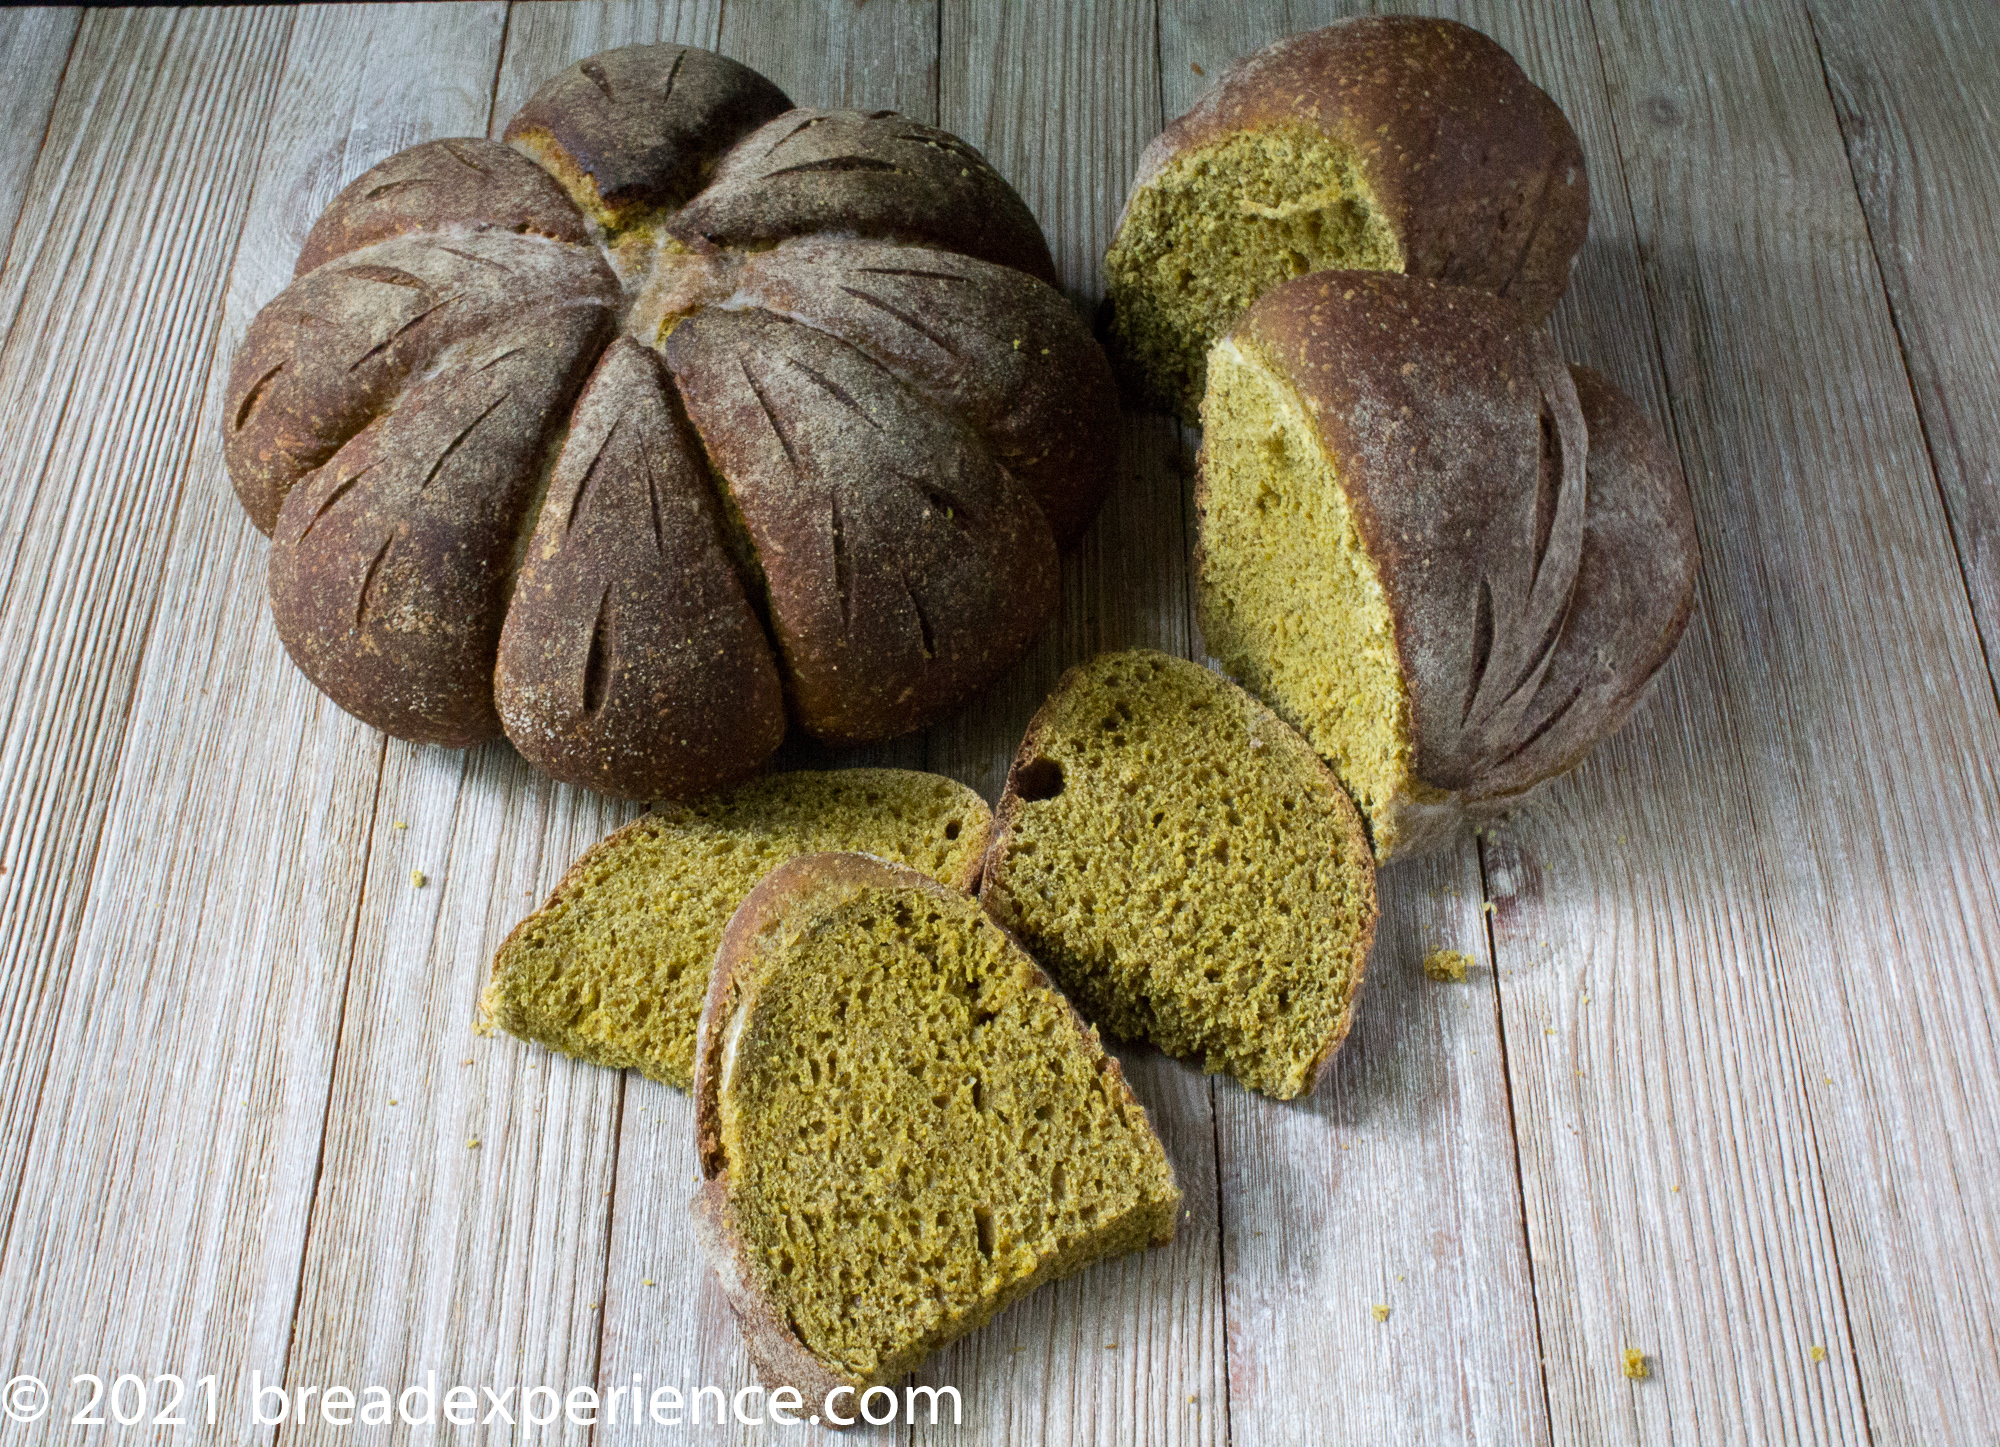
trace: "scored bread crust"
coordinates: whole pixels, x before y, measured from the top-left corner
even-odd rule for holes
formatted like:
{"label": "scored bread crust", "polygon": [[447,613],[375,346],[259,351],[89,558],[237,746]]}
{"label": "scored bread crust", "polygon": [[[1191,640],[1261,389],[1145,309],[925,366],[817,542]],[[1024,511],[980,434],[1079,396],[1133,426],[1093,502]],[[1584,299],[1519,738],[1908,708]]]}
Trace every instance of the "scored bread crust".
{"label": "scored bread crust", "polygon": [[[349,184],[311,229],[294,282],[255,317],[233,363],[221,419],[229,475],[255,525],[274,536],[269,587],[281,638],[304,673],[343,709],[399,737],[461,747],[504,732],[545,772],[610,794],[688,798],[744,779],[775,749],[787,721],[828,740],[865,741],[912,730],[953,710],[1023,653],[1057,601],[1056,551],[1089,523],[1111,481],[1118,433],[1110,364],[1064,297],[1034,216],[998,172],[963,141],[887,112],[804,111],[746,66],[689,47],[641,45],[581,60],[539,90],[496,141],[432,141],[393,156]],[[627,355],[636,346],[663,360],[651,377]]]}
{"label": "scored bread crust", "polygon": [[[751,1360],[766,1387],[793,1386],[807,1403],[822,1402],[836,1386],[861,1389],[867,1384],[838,1375],[810,1351],[749,1267],[747,1247],[731,1221],[728,1205],[729,1178],[722,1137],[720,1091],[725,1035],[742,990],[753,987],[759,941],[783,927],[789,912],[831,892],[845,898],[870,888],[911,888],[945,897],[965,895],[908,868],[866,854],[828,853],[797,857],[768,873],[736,909],[719,945],[698,1028],[694,1088],[694,1111],[699,1163],[705,1180],[692,1200],[697,1236],[740,1323]],[[1034,981],[1064,1003],[1065,1016],[1079,1035],[1094,1041],[1097,1035],[1012,934],[986,916],[1030,965]],[[1133,1093],[1116,1056],[1100,1048],[1101,1071],[1108,1076],[1124,1106],[1152,1128],[1150,1114]],[[1169,1215],[1167,1231],[1151,1244],[1168,1244],[1178,1209]],[[1169,1161],[1172,1188],[1178,1196],[1179,1182]]]}
{"label": "scored bread crust", "polygon": [[[1622,724],[1674,647],[1691,612],[1698,559],[1691,500],[1670,446],[1643,414],[1596,373],[1565,366],[1548,336],[1517,306],[1492,294],[1384,272],[1318,272],[1274,288],[1248,310],[1225,340],[1263,364],[1295,395],[1329,460],[1386,598],[1409,705],[1415,776],[1433,795],[1406,802],[1397,852],[1414,852],[1453,837],[1463,820],[1503,813]],[[1196,489],[1198,585],[1207,570],[1206,524],[1210,505],[1205,450]],[[1198,588],[1205,618],[1214,601]]]}
{"label": "scored bread crust", "polygon": [[1349,149],[1401,247],[1405,273],[1487,290],[1512,299],[1537,319],[1548,314],[1562,295],[1588,226],[1589,186],[1581,146],[1562,112],[1495,40],[1456,21],[1421,17],[1359,17],[1285,38],[1230,65],[1193,108],[1170,124],[1143,152],[1129,195],[1135,195],[1179,157],[1240,132],[1304,125]]}
{"label": "scored bread crust", "polygon": [[[1359,813],[1337,776],[1294,729],[1248,691],[1218,675],[1216,684],[1237,694],[1277,735],[1297,737],[1301,762],[1307,762],[1338,804],[1350,856],[1367,867],[1369,908],[1365,930],[1358,941],[1340,1014],[1314,1057],[1303,1096],[1312,1094],[1326,1077],[1334,1057],[1351,1030],[1356,1004],[1381,917],[1370,840]],[[1058,704],[1069,690],[1085,682],[1090,663],[1069,667],[1032,719],[1010,765],[1001,797],[993,811],[992,839],[987,850],[978,889],[982,904],[1009,933],[1020,934],[1020,913],[1007,887],[1005,865],[1014,830],[1022,814],[1021,782],[1023,770],[1040,757],[1053,734]],[[1200,666],[1156,650],[1136,649],[1133,655],[1152,655],[1192,667]]]}

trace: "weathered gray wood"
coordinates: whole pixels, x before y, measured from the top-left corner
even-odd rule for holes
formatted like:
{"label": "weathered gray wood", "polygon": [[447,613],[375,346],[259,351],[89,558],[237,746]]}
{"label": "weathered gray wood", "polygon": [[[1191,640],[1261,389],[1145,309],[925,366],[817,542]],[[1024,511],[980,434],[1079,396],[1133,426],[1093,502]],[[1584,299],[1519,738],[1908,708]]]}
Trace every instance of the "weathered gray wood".
{"label": "weathered gray wood", "polygon": [[[1311,1101],[1281,1105],[1229,1086],[1217,1089],[1218,1135],[1223,1180],[1232,1436],[1236,1441],[1531,1442],[1547,1438],[1533,1296],[1476,849],[1466,840],[1439,857],[1396,866],[1382,875],[1382,921],[1355,1029],[1329,1079]],[[1169,3],[1162,7],[1160,58],[1168,115],[1185,111],[1229,61],[1291,32],[1331,23],[1353,7],[1293,4],[1272,8]],[[1421,960],[1443,947],[1471,953],[1481,964],[1466,984],[1442,985],[1423,977]]]}
{"label": "weathered gray wood", "polygon": [[[218,1021],[179,1007],[196,962],[172,953],[177,922],[154,916],[172,872],[139,883],[163,843],[149,797],[119,784],[117,768],[146,742],[135,731],[134,692],[160,614],[176,511],[183,501],[228,276],[293,19],[289,13],[124,11],[86,14],[27,190],[0,304],[16,322],[0,361],[0,720],[0,1214],[0,1363],[56,1381],[115,1359],[160,1364],[227,1355],[206,1334],[242,1335],[256,1316],[255,1292],[218,1302],[210,1284],[217,1239],[190,1227],[203,1201],[225,1216],[242,1141],[262,1141],[277,1107],[270,1084],[245,1073]],[[207,663],[178,680],[188,697],[216,677]],[[255,1250],[256,1212],[233,1218]],[[213,834],[187,840],[205,853],[228,845]],[[218,916],[234,908],[225,891],[213,903]]]}
{"label": "weathered gray wood", "polygon": [[58,84],[68,60],[79,22],[77,10],[48,8],[0,9],[0,75],[7,78],[6,90],[0,94],[0,260],[5,257],[27,191],[30,174],[46,136]]}
{"label": "weathered gray wood", "polygon": [[[2000,1298],[2000,1173],[1993,1169],[2000,990],[1987,968],[2000,936],[1999,720],[1810,31],[1796,6],[1596,5],[1596,41],[1561,28],[1582,18],[1552,6],[1547,32],[1602,60],[1644,285],[1705,550],[1700,618],[1654,712],[1557,796],[1569,805],[1488,855],[1524,1161],[1542,1302],[1558,1437],[1601,1442],[1622,1392],[1632,1415],[1619,1435],[1664,1442],[1692,1430],[1764,1440],[1978,1442],[1999,1417],[1994,1310]],[[1658,1352],[1654,1380],[1630,1389],[1610,1376],[1623,1346]],[[1596,317],[1640,314],[1623,292],[1598,294]],[[1572,349],[1590,352],[1612,334],[1596,321]]]}
{"label": "weathered gray wood", "polygon": [[2000,422],[1992,401],[2000,390],[2000,261],[1990,240],[2000,233],[2000,130],[1995,109],[2000,90],[2000,10],[1978,0],[1932,0],[1923,4],[1862,1],[1808,7],[1913,387],[1986,651],[1989,672],[2000,688]]}

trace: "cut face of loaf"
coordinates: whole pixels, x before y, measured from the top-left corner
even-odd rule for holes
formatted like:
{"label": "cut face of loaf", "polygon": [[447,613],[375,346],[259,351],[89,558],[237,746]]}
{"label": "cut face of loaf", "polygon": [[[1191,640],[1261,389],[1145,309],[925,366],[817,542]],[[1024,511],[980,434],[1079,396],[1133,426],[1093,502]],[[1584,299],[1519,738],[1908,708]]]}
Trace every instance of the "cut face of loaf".
{"label": "cut face of loaf", "polygon": [[1451,20],[1369,16],[1286,38],[1228,67],[1215,86],[1146,148],[1106,261],[1114,355],[1138,389],[1192,422],[1204,390],[1207,349],[1261,293],[1287,280],[1323,268],[1397,271],[1496,292],[1540,318],[1555,306],[1588,226],[1588,185],[1579,143],[1561,112],[1499,44]]}
{"label": "cut face of loaf", "polygon": [[1084,1013],[1114,1036],[1145,1040],[1279,1099],[1310,1091],[1347,1031],[1377,920],[1374,861],[1355,806],[1303,737],[1241,689],[1194,663],[1146,650],[1104,655],[1068,673],[1032,722],[1008,778],[981,895],[988,908],[1044,962]]}
{"label": "cut face of loaf", "polygon": [[1539,782],[1564,771],[1625,720],[1677,641],[1691,611],[1698,554],[1690,500],[1669,446],[1635,406],[1592,371],[1567,368],[1524,312],[1498,297],[1401,276],[1351,272],[1306,276],[1264,296],[1211,354],[1198,492],[1197,597],[1206,644],[1226,669],[1303,732],[1361,804],[1380,860],[1449,840],[1465,818],[1505,813]]}
{"label": "cut face of loaf", "polygon": [[764,879],[729,922],[702,1017],[695,1108],[705,1183],[695,1201],[697,1224],[765,1386],[791,1386],[812,1404],[843,1383],[857,1391],[895,1379],[1029,1291],[1101,1257],[1170,1240],[1181,1198],[1167,1155],[1118,1067],[1034,963],[969,897],[895,866],[851,854],[796,859]]}
{"label": "cut face of loaf", "polygon": [[344,710],[399,737],[462,747],[504,732],[531,762],[557,779],[628,797],[692,798],[752,774],[792,724],[829,741],[873,740],[920,727],[951,711],[1019,657],[1055,607],[1058,551],[1090,523],[1110,477],[1116,446],[1115,390],[1105,357],[1059,291],[1046,243],[1023,202],[971,146],[894,114],[795,109],[769,81],[723,57],[679,46],[640,46],[582,60],[547,84],[508,125],[506,141],[436,140],[390,157],[346,188],[310,232],[294,282],[255,318],[234,363],[223,419],[227,465],[247,512],[274,539],[268,578],[278,632],[300,668]]}
{"label": "cut face of loaf", "polygon": [[715,952],[730,915],[761,877],[794,856],[827,851],[863,852],[905,865],[962,890],[975,886],[991,830],[991,814],[976,793],[943,777],[888,768],[777,774],[692,805],[664,807],[611,834],[577,860],[545,904],[516,927],[498,952],[481,1006],[487,1020],[510,1033],[601,1066],[628,1068],[683,1089],[691,1083],[697,1020]]}

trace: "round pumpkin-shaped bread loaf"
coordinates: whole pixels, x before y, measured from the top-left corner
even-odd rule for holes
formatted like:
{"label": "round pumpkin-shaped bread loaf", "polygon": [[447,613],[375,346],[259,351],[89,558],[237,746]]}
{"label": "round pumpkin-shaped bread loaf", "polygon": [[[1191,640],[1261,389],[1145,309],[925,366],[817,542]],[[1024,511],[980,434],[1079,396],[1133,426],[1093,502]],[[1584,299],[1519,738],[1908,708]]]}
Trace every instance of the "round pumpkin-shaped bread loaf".
{"label": "round pumpkin-shaped bread loaf", "polygon": [[504,732],[527,759],[556,778],[628,797],[690,797],[747,776],[778,746],[790,720],[817,738],[849,743],[906,733],[953,710],[1023,653],[1056,604],[1058,553],[1096,513],[1116,458],[1116,395],[1104,354],[1058,289],[1047,243],[1023,201],[973,147],[894,113],[798,109],[765,77],[713,53],[668,45],[616,49],[572,65],[522,107],[503,138],[435,140],[395,154],[347,186],[310,231],[292,283],[256,316],[235,359],[222,420],[230,476],[255,525],[272,536],[269,589],[279,635],[302,671],[343,709],[399,738],[463,747]]}

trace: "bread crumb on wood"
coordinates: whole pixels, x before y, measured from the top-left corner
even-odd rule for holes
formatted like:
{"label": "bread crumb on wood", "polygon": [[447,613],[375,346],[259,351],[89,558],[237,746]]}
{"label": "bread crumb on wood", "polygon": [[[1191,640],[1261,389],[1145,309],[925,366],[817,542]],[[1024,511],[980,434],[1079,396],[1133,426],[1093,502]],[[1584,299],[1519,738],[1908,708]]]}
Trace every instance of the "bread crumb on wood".
{"label": "bread crumb on wood", "polygon": [[1452,950],[1437,950],[1426,956],[1422,963],[1424,974],[1434,981],[1462,983],[1466,979],[1468,967],[1473,963],[1467,954]]}
{"label": "bread crumb on wood", "polygon": [[1199,64],[1191,62],[1191,69],[1193,73],[1199,76],[1205,76],[1205,72]]}
{"label": "bread crumb on wood", "polygon": [[420,870],[412,869],[410,873],[410,877],[413,887],[422,888],[427,885],[427,876]]}
{"label": "bread crumb on wood", "polygon": [[409,826],[406,821],[398,820],[393,822],[392,827],[397,830],[407,830]]}
{"label": "bread crumb on wood", "polygon": [[1481,903],[1481,911],[1490,914],[1496,912],[1496,905],[1494,901],[1487,900]]}
{"label": "bread crumb on wood", "polygon": [[482,1142],[480,1138],[475,1136],[467,1139],[465,1147],[469,1150],[475,1150],[481,1148]]}
{"label": "bread crumb on wood", "polygon": [[1822,1345],[1815,1344],[1810,1347],[1810,1357],[1815,1364],[1824,1362],[1828,1356],[1826,1350]]}
{"label": "bread crumb on wood", "polygon": [[1626,1348],[1623,1355],[1623,1374],[1630,1380],[1644,1380],[1650,1376],[1650,1369],[1647,1358],[1643,1352],[1634,1348]]}
{"label": "bread crumb on wood", "polygon": [[1391,1308],[1386,1304],[1377,1303],[1371,1306],[1371,1314],[1377,1323],[1386,1322],[1390,1315]]}

